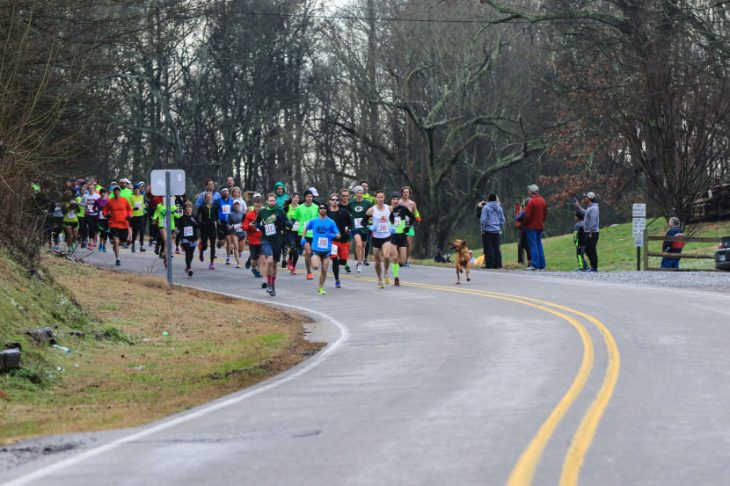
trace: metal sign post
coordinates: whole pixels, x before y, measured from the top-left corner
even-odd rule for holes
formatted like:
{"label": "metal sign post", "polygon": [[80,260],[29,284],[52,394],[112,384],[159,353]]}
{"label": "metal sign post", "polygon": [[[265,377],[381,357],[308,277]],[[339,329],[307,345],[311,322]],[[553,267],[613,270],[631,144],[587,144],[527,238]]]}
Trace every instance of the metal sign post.
{"label": "metal sign post", "polygon": [[637,271],[641,271],[641,248],[644,244],[644,240],[646,227],[646,204],[642,203],[635,203],[632,207],[632,234],[636,246],[637,260]]}
{"label": "metal sign post", "polygon": [[173,214],[172,216],[171,200],[173,196],[181,195],[185,195],[185,171],[176,169],[174,170],[154,170],[151,174],[151,180],[152,194],[156,196],[164,196],[166,233],[165,256],[165,260],[167,263],[167,276],[169,287],[172,288],[173,283],[172,260],[172,231],[171,227]]}

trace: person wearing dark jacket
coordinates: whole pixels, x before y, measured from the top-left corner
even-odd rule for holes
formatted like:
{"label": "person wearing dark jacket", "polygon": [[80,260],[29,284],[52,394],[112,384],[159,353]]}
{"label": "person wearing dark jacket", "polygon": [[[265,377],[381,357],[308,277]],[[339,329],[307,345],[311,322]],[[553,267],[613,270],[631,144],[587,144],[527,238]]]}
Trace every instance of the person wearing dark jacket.
{"label": "person wearing dark jacket", "polygon": [[584,195],[583,201],[587,208],[583,209],[577,201],[575,202],[576,210],[584,215],[584,230],[586,238],[585,253],[589,260],[590,264],[590,272],[597,272],[598,268],[598,261],[597,246],[600,234],[599,231],[599,208],[594,192],[589,192]]}
{"label": "person wearing dark jacket", "polygon": [[210,246],[210,260],[209,269],[215,269],[215,263],[214,265],[217,236],[217,229],[219,209],[217,204],[213,204],[213,193],[207,192],[203,199],[203,204],[199,207],[196,215],[199,226],[200,234],[199,256],[201,263],[204,259],[203,253]]}
{"label": "person wearing dark jacket", "polygon": [[586,238],[584,227],[584,214],[581,212],[576,212],[576,222],[574,226],[573,237],[573,241],[576,248],[576,256],[578,264],[578,271],[588,271],[589,267],[587,263],[585,254]]}
{"label": "person wearing dark jacket", "polygon": [[540,196],[538,186],[533,184],[528,187],[528,194],[530,198],[526,205],[525,210],[522,216],[522,223],[526,229],[530,251],[531,261],[532,265],[528,268],[532,270],[545,270],[546,264],[542,242],[542,235],[546,218],[548,214],[548,209],[545,200]]}
{"label": "person wearing dark jacket", "polygon": [[[670,227],[665,235],[667,237],[672,237],[681,238],[684,236],[680,225],[680,219],[676,217],[671,217],[668,223]],[[681,254],[682,250],[684,246],[684,242],[680,241],[664,241],[662,245],[662,251],[665,253],[670,253]],[[674,269],[679,269],[680,258],[671,258],[663,257],[660,266],[661,268]]]}
{"label": "person wearing dark jacket", "polygon": [[484,264],[484,268],[498,269],[502,268],[502,261],[500,245],[500,236],[505,224],[505,217],[501,206],[497,198],[496,194],[489,194],[487,198],[487,202],[482,209],[480,224],[485,259]]}
{"label": "person wearing dark jacket", "polygon": [[194,274],[191,267],[195,249],[198,243],[199,234],[198,229],[198,224],[196,219],[193,215],[193,204],[185,201],[184,206],[183,214],[179,219],[177,224],[179,229],[180,242],[185,252],[186,271],[190,277]]}

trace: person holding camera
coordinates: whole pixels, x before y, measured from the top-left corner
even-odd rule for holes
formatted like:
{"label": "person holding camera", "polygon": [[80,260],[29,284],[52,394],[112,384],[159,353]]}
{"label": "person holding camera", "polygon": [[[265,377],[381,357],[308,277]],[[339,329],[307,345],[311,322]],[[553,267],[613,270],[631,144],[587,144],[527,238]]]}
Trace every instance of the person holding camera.
{"label": "person holding camera", "polygon": [[496,195],[492,193],[488,195],[487,202],[483,207],[480,219],[480,225],[485,259],[484,264],[484,268],[498,269],[502,268],[502,259],[500,245],[500,236],[505,224],[505,217],[501,206]]}
{"label": "person holding camera", "polygon": [[585,254],[588,258],[590,266],[589,272],[598,272],[598,263],[597,246],[599,238],[599,207],[596,201],[596,196],[594,192],[587,192],[583,197],[583,202],[585,206],[585,210],[576,199],[574,202],[576,212],[581,213],[584,217],[585,249]]}

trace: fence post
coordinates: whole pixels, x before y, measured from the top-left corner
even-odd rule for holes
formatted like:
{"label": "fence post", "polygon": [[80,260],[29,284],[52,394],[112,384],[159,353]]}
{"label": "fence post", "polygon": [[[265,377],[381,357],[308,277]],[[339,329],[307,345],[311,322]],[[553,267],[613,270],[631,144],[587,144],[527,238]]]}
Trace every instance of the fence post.
{"label": "fence post", "polygon": [[647,235],[648,237],[648,232],[645,228],[644,232],[643,245],[643,270],[646,271],[648,270],[648,240]]}

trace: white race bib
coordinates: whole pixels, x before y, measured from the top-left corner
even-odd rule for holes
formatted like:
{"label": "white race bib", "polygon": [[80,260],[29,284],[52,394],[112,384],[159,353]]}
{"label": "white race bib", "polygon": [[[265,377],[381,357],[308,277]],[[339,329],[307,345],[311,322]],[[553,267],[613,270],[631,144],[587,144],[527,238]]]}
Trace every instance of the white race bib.
{"label": "white race bib", "polygon": [[195,229],[191,226],[185,226],[183,230],[183,236],[186,237],[192,237],[193,235],[193,229]]}
{"label": "white race bib", "polygon": [[95,206],[94,203],[91,203],[87,205],[87,211],[92,212],[94,212],[95,208],[94,210]]}
{"label": "white race bib", "polygon": [[271,236],[275,234],[276,233],[276,229],[275,224],[271,223],[270,224],[266,224],[264,227],[266,237],[267,236]]}
{"label": "white race bib", "polygon": [[338,254],[338,247],[334,244],[332,244],[331,250],[330,252],[331,256],[337,256]]}
{"label": "white race bib", "polygon": [[388,223],[378,223],[377,228],[377,232],[380,233],[385,233],[389,232],[389,230]]}
{"label": "white race bib", "polygon": [[299,225],[299,221],[295,221],[292,226],[292,231],[298,231]]}
{"label": "white race bib", "polygon": [[69,211],[67,214],[67,218],[69,219],[73,219],[76,218],[76,213],[73,211]]}
{"label": "white race bib", "polygon": [[362,219],[364,218],[355,218],[354,223],[355,229],[359,229],[363,228],[362,223]]}
{"label": "white race bib", "polygon": [[324,237],[318,237],[317,242],[317,244],[318,248],[322,249],[326,249],[328,245],[329,241],[328,238]]}
{"label": "white race bib", "polygon": [[226,215],[231,213],[230,212],[231,206],[229,205],[223,205],[222,208],[222,214]]}
{"label": "white race bib", "polygon": [[235,232],[242,232],[242,224],[235,224],[234,227],[233,226]]}
{"label": "white race bib", "polygon": [[394,219],[394,226],[397,227],[401,224],[401,218],[399,216],[395,216]]}
{"label": "white race bib", "polygon": [[142,202],[135,202],[134,210],[135,209],[137,209],[138,210],[142,208]]}

